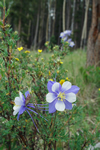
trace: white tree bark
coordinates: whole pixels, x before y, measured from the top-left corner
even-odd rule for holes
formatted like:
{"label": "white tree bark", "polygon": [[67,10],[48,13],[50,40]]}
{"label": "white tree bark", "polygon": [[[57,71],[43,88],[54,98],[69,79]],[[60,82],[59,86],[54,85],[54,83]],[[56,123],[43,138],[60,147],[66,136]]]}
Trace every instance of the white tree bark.
{"label": "white tree bark", "polygon": [[75,10],[76,0],[74,0],[73,5],[73,11],[72,15],[71,28],[72,33],[74,29],[74,22]]}
{"label": "white tree bark", "polygon": [[66,0],[64,0],[63,3],[63,31],[65,31],[65,10],[66,4]]}
{"label": "white tree bark", "polygon": [[87,26],[88,12],[89,4],[89,0],[85,0],[86,6],[85,15],[83,27],[82,31],[81,40],[80,48],[82,48],[82,44],[84,47],[87,36]]}

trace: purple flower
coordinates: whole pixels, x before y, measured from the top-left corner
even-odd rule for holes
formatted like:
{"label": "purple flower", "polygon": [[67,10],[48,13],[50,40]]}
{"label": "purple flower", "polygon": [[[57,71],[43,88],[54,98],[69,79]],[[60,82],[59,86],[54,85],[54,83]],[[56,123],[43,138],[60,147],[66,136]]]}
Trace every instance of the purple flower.
{"label": "purple flower", "polygon": [[72,32],[71,30],[67,30],[65,32],[64,30],[64,34],[67,36],[70,36]]}
{"label": "purple flower", "polygon": [[63,110],[67,109],[71,110],[72,108],[72,103],[76,101],[76,94],[79,90],[79,87],[78,87],[74,85],[72,86],[70,82],[68,81],[64,82],[61,87],[61,84],[57,82],[49,81],[47,85],[48,90],[49,92],[46,96],[46,100],[49,104],[49,113],[53,113],[57,110],[60,111],[65,111]]}
{"label": "purple flower", "polygon": [[14,107],[13,108],[14,110],[13,115],[16,115],[18,112],[17,120],[19,120],[19,116],[25,112],[23,111],[27,111],[33,122],[37,130],[38,130],[32,117],[29,111],[29,110],[35,113],[35,114],[39,114],[37,112],[27,107],[35,108],[35,106],[33,104],[29,103],[28,104],[29,97],[30,99],[30,94],[28,90],[25,94],[25,99],[24,96],[20,91],[19,93],[19,97],[16,97],[14,101],[15,103]]}
{"label": "purple flower", "polygon": [[76,44],[72,41],[70,43],[69,41],[69,46],[72,47]]}

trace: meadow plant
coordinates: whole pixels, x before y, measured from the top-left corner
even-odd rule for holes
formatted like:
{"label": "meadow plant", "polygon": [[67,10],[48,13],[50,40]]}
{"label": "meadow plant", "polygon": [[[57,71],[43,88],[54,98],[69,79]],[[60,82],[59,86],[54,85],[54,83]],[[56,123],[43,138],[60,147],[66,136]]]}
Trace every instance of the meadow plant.
{"label": "meadow plant", "polygon": [[[68,42],[63,41],[63,48],[62,51],[57,44],[53,48],[53,52],[47,60],[41,56],[42,50],[38,50],[35,54],[35,60],[28,49],[26,50],[22,47],[17,47],[17,41],[19,40],[17,31],[12,32],[11,26],[8,24],[6,22],[7,13],[5,7],[2,3],[0,3],[2,7],[3,11],[3,19],[0,18],[0,80],[0,100],[1,128],[1,136],[0,143],[1,149],[6,148],[10,150],[14,150],[29,149],[27,150],[36,149],[34,150],[40,149],[49,150],[54,149],[56,150],[65,148],[68,149],[81,149],[85,147],[88,142],[84,137],[88,131],[83,128],[78,128],[81,121],[81,116],[84,106],[77,106],[78,97],[76,99],[76,95],[80,88],[70,83],[67,74],[67,70],[63,66],[63,62],[62,60],[68,52],[70,48]],[[49,41],[45,43],[49,53],[51,48],[50,49]],[[67,31],[64,33],[70,36],[71,32]],[[24,97],[22,93],[25,93],[25,97]],[[18,116],[15,115],[18,113]],[[75,102],[76,104],[72,103]]]}

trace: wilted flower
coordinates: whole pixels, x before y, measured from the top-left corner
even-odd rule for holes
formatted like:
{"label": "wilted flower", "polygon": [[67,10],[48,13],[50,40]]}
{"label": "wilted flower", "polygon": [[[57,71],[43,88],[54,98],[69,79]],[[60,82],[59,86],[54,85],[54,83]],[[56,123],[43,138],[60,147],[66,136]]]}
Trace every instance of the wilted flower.
{"label": "wilted flower", "polygon": [[71,110],[72,108],[72,103],[76,101],[76,96],[75,94],[79,91],[79,87],[78,87],[74,85],[72,86],[70,82],[68,81],[64,82],[62,85],[62,87],[60,83],[52,81],[48,81],[47,87],[49,92],[46,96],[46,101],[49,102],[49,113],[54,113],[56,110],[61,111],[65,111],[63,110],[67,109]]}

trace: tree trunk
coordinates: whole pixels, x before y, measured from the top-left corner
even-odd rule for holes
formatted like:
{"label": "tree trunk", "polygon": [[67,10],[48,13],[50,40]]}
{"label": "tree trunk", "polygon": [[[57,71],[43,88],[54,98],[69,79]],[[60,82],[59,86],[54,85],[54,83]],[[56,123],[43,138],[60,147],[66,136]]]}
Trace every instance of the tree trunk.
{"label": "tree trunk", "polygon": [[54,0],[54,15],[52,28],[52,36],[54,36],[55,28],[55,24],[56,12],[56,0]]}
{"label": "tree trunk", "polygon": [[[36,49],[37,41],[38,32],[39,22],[39,13],[40,9],[39,9],[38,8],[37,19],[36,28],[35,32],[34,45],[34,51]],[[40,5],[39,7],[40,8]]]}
{"label": "tree trunk", "polygon": [[88,14],[89,0],[85,0],[86,7],[85,14],[84,23],[82,31],[81,42],[80,46],[81,46],[82,49],[82,45],[84,47],[86,43],[87,31],[87,24]]}
{"label": "tree trunk", "polygon": [[70,24],[71,12],[71,1],[69,0],[67,2],[67,12],[66,21],[67,21],[66,25],[66,29],[69,30],[70,28]]}
{"label": "tree trunk", "polygon": [[73,11],[72,16],[71,29],[73,33],[74,27],[74,22],[75,10],[76,0],[74,0],[73,5]]}
{"label": "tree trunk", "polygon": [[45,7],[45,0],[44,3],[41,4],[41,9],[40,22],[39,32],[38,43],[38,48],[40,48],[42,44],[41,44],[43,40],[43,31],[44,21]]}
{"label": "tree trunk", "polygon": [[100,0],[93,0],[93,7],[92,18],[92,22],[90,30],[88,39],[87,52],[87,66],[93,65],[98,66],[100,66]]}
{"label": "tree trunk", "polygon": [[65,31],[65,12],[66,4],[66,0],[64,0],[63,3],[63,31]]}

